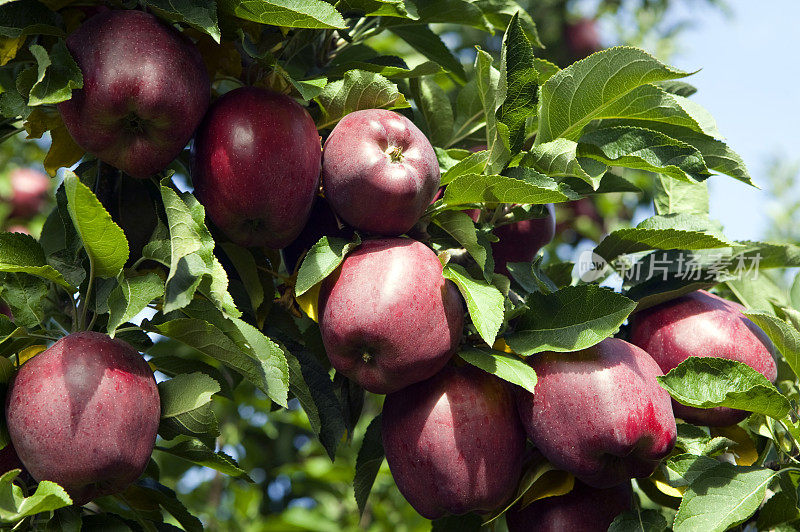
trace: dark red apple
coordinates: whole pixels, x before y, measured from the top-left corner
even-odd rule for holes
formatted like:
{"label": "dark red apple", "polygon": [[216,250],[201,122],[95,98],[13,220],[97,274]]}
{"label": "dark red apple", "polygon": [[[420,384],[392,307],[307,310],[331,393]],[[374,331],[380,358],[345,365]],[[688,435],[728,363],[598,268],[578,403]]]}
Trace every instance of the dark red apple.
{"label": "dark red apple", "polygon": [[50,178],[42,172],[31,168],[16,168],[10,172],[11,195],[10,199],[12,206],[10,217],[28,219],[41,212],[46,205],[50,187]]}
{"label": "dark red apple", "polygon": [[298,262],[301,257],[307,251],[323,236],[350,239],[353,234],[353,230],[346,226],[340,226],[335,214],[326,200],[318,195],[315,199],[307,222],[300,234],[292,243],[284,247],[282,251],[287,270],[292,273],[299,266]]}
{"label": "dark red apple", "polygon": [[606,532],[616,516],[632,508],[632,492],[630,481],[605,489],[593,488],[577,480],[573,489],[566,495],[542,498],[521,509],[517,505],[505,514],[509,532]]}
{"label": "dark red apple", "polygon": [[0,452],[0,475],[14,469],[21,469],[22,471],[21,475],[28,477],[27,472],[24,467],[17,454],[12,443],[8,443]]}
{"label": "dark red apple", "polygon": [[289,244],[299,235],[307,220],[318,188],[321,156],[320,138],[313,120],[305,109],[288,96],[253,87],[243,87],[227,93],[213,104],[199,129],[195,140],[192,176],[196,194],[212,221],[232,241],[243,246],[263,246],[281,248]]}
{"label": "dark red apple", "polygon": [[[507,262],[530,262],[534,260],[540,249],[551,242],[555,234],[555,213],[553,204],[545,204],[546,213],[544,217],[525,220],[495,227],[493,232],[499,240],[491,244],[493,258],[495,263],[495,272],[508,275]],[[480,215],[480,209],[472,209],[465,211],[477,222]]]}
{"label": "dark red apple", "polygon": [[434,252],[422,243],[406,238],[366,240],[346,257],[340,267],[322,283],[319,300],[319,325],[326,352],[334,368],[373,393],[390,393],[430,377],[442,368],[457,349],[463,329],[464,307],[456,286],[442,276],[442,266]]}
{"label": "dark red apple", "polygon": [[399,235],[411,229],[433,200],[440,184],[440,169],[436,155],[431,144],[422,132],[406,117],[388,110],[372,109],[350,113],[337,124],[326,141],[323,156],[322,179],[325,194],[336,214],[354,228],[371,233],[388,236]]}
{"label": "dark red apple", "polygon": [[67,47],[83,73],[83,88],[73,91],[71,99],[58,105],[64,123],[76,143],[91,154],[134,177],[144,178],[160,172],[183,150],[206,111],[210,97],[210,81],[200,54],[189,40],[154,16],[141,11],[124,10],[102,12],[90,18],[67,38]]}
{"label": "dark red apple", "polygon": [[[743,306],[704,291],[698,291],[644,310],[632,315],[630,341],[646,350],[658,363],[665,374],[690,356],[705,357],[720,357],[738,361],[749,365],[774,383],[777,377],[777,369],[773,356],[775,348],[764,332],[742,314]],[[725,408],[702,409],[685,406],[673,401],[673,409],[676,416],[691,423],[710,426],[726,426],[736,424],[747,416],[747,412]]]}
{"label": "dark red apple", "polygon": [[582,59],[602,49],[599,33],[597,29],[596,22],[592,19],[581,19],[576,22],[567,24],[564,35],[567,47],[572,57],[573,61]]}
{"label": "dark red apple", "polygon": [[539,377],[533,394],[518,388],[517,401],[521,418],[529,437],[543,455],[556,467],[572,473],[579,479],[593,487],[607,488],[633,478],[649,477],[659,463],[673,448],[676,438],[676,426],[668,393],[658,384],[656,377],[662,373],[658,365],[644,350],[620,339],[608,338],[593,347],[572,353],[545,353],[527,358]]}
{"label": "dark red apple", "polygon": [[55,481],[66,489],[76,504],[81,505],[97,497],[120,492],[139,477],[146,467],[153,449],[160,417],[160,404],[158,391],[152,371],[143,357],[128,344],[96,332],[79,332],[65,337],[43,352],[24,363],[12,382],[7,396],[6,417],[10,437],[21,460],[34,479]]}
{"label": "dark red apple", "polygon": [[398,488],[412,506],[424,517],[432,520],[447,514],[463,514],[471,511],[488,512],[502,505],[512,496],[520,476],[525,445],[525,434],[518,418],[512,393],[508,384],[476,367],[448,365],[431,378],[387,395],[383,408],[382,425],[383,444],[389,466]]}

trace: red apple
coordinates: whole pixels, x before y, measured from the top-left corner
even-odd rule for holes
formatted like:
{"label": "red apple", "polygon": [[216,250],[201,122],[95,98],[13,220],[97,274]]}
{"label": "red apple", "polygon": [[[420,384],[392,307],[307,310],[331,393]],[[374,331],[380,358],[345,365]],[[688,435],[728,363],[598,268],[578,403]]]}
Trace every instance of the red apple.
{"label": "red apple", "polygon": [[40,171],[30,168],[16,168],[10,172],[11,197],[12,210],[9,217],[16,218],[30,218],[41,212],[46,205],[51,181],[47,175]]}
{"label": "red apple", "polygon": [[[646,350],[658,363],[665,374],[690,356],[705,357],[720,357],[738,361],[749,365],[774,383],[777,377],[777,369],[773,356],[775,348],[764,332],[742,314],[743,306],[704,291],[698,291],[644,310],[633,315],[631,321],[631,342]],[[673,408],[676,416],[691,423],[710,426],[726,426],[736,424],[747,416],[747,412],[725,408],[702,409],[685,406],[673,401]]]}
{"label": "red apple", "polygon": [[409,386],[387,396],[383,407],[382,426],[383,444],[388,464],[398,488],[411,505],[425,518],[435,519],[447,513],[461,514],[473,511],[488,512],[502,505],[513,495],[520,475],[525,444],[525,434],[518,418],[509,384],[475,367],[448,365],[432,378]]}
{"label": "red apple", "polygon": [[24,363],[12,382],[7,396],[6,419],[10,437],[21,460],[34,479],[55,481],[66,489],[76,504],[81,505],[97,497],[120,492],[139,477],[146,467],[153,449],[160,418],[160,404],[158,391],[151,369],[143,357],[128,344],[96,332],[79,332],[65,337],[43,352]]}
{"label": "red apple", "polygon": [[658,384],[656,377],[662,373],[658,365],[644,350],[622,340],[608,338],[593,347],[572,353],[548,353],[532,356],[528,358],[538,377],[534,395],[518,388],[517,401],[522,421],[530,438],[539,450],[554,466],[572,473],[579,479],[593,487],[607,488],[631,478],[647,477],[654,471],[659,461],[671,452],[676,439],[676,426],[668,393]]}
{"label": "red apple", "polygon": [[583,19],[566,25],[564,35],[568,50],[574,60],[580,60],[602,49],[602,46],[597,28],[596,23],[593,19]]}
{"label": "red apple", "polygon": [[7,227],[6,232],[15,233],[19,233],[27,235],[31,235],[31,234],[27,227],[20,225],[12,225],[12,226]]}
{"label": "red apple", "polygon": [[359,230],[386,236],[399,235],[411,229],[433,200],[440,184],[440,170],[435,152],[425,135],[406,117],[388,110],[372,109],[350,113],[337,124],[324,144],[322,178],[325,194],[336,214],[350,225]]}
{"label": "red apple", "polygon": [[430,377],[441,369],[457,349],[463,329],[464,309],[460,294],[454,284],[442,276],[442,266],[434,252],[422,243],[407,238],[391,238],[366,241],[347,256],[339,268],[322,283],[319,300],[319,325],[326,352],[334,368],[373,393],[390,393]]}
{"label": "red apple", "polygon": [[90,18],[67,38],[67,47],[83,73],[83,88],[73,91],[71,99],[57,105],[64,123],[76,143],[91,154],[134,177],[144,178],[160,172],[183,150],[206,111],[210,96],[210,81],[200,54],[188,39],[152,15],[140,11],[125,10],[102,12]]}
{"label": "red apple", "polygon": [[212,221],[232,241],[243,246],[263,246],[281,248],[289,244],[299,235],[307,220],[318,188],[321,154],[320,140],[313,120],[305,109],[288,96],[253,87],[243,87],[227,93],[212,105],[196,136],[192,175],[196,194]]}
{"label": "red apple", "polygon": [[632,492],[630,481],[605,489],[595,489],[577,480],[573,489],[567,495],[546,497],[535,501],[521,510],[517,505],[505,514],[509,532],[606,532],[616,516],[632,508]]}
{"label": "red apple", "polygon": [[11,311],[7,304],[3,303],[5,302],[0,301],[0,314],[6,315],[9,319],[13,320],[13,316]]}

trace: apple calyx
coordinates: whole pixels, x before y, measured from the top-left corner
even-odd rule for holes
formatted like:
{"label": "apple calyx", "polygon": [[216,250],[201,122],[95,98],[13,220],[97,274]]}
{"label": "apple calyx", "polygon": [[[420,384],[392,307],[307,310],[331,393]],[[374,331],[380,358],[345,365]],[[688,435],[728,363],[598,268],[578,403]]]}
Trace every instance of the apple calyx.
{"label": "apple calyx", "polygon": [[390,159],[394,163],[398,163],[402,162],[404,158],[402,148],[398,146],[392,146],[386,152]]}

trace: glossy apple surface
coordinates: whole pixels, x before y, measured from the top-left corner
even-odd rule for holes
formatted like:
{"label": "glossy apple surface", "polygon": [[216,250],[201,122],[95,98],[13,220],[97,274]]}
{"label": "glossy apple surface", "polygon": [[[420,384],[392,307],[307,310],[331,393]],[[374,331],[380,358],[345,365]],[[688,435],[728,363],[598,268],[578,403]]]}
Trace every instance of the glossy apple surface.
{"label": "glossy apple surface", "polygon": [[322,282],[319,300],[319,325],[327,354],[334,368],[373,393],[390,393],[413,383],[429,378],[443,367],[457,349],[462,333],[464,318],[464,307],[456,286],[442,276],[442,266],[434,252],[422,243],[406,238],[366,240],[345,258],[339,269]]}
{"label": "glossy apple surface", "polygon": [[265,246],[278,249],[288,245],[299,235],[307,220],[318,188],[321,156],[321,144],[314,122],[306,110],[288,96],[253,87],[243,87],[227,93],[213,104],[199,129],[195,140],[192,176],[196,194],[214,224],[233,242],[243,246]]}
{"label": "glossy apple surface", "polygon": [[521,418],[530,439],[543,455],[556,467],[572,473],[579,479],[593,487],[604,488],[619,484],[629,479],[650,476],[662,458],[669,454],[676,441],[676,426],[669,395],[657,382],[656,377],[662,373],[658,364],[643,350],[620,339],[608,338],[593,347],[572,353],[546,353],[531,356],[527,359],[536,372],[538,380],[533,394],[517,388],[517,402]]}
{"label": "glossy apple surface", "polygon": [[52,480],[66,489],[76,504],[80,505],[100,496],[120,492],[137,479],[145,469],[154,446],[160,418],[160,404],[158,391],[151,369],[143,357],[128,344],[96,332],[80,332],[64,337],[46,350],[24,363],[12,382],[7,398],[6,417],[10,437],[20,459],[35,480]]}
{"label": "glossy apple surface", "polygon": [[506,502],[513,494],[520,476],[525,443],[525,434],[518,418],[510,385],[475,367],[448,365],[433,377],[388,395],[384,404],[382,422],[383,445],[391,472],[400,491],[414,508],[425,518],[435,519],[447,513],[460,514],[472,511],[489,512]]}
{"label": "glossy apple surface", "polygon": [[[774,346],[764,332],[742,314],[743,306],[704,291],[698,291],[644,310],[632,315],[630,341],[643,348],[658,362],[662,371],[666,373],[691,356],[704,357],[711,356],[735,360],[749,365],[774,383],[777,377],[777,368],[773,357]],[[691,423],[710,426],[726,426],[736,424],[747,416],[746,412],[725,408],[701,409],[685,406],[673,401],[673,408],[676,416]]]}
{"label": "glossy apple surface", "polygon": [[336,214],[354,228],[371,233],[388,236],[400,235],[411,229],[432,201],[439,187],[440,175],[438,160],[431,144],[422,132],[406,117],[388,110],[372,109],[350,113],[337,124],[326,141],[324,146],[322,180],[325,194]]}
{"label": "glossy apple surface", "polygon": [[63,120],[74,141],[89,153],[134,177],[145,178],[161,171],[180,154],[200,122],[208,106],[210,95],[210,82],[201,56],[188,39],[150,14],[134,10],[102,12],[90,18],[66,39],[67,47],[83,73],[83,88],[74,90],[70,100],[57,104]]}
{"label": "glossy apple surface", "polygon": [[542,498],[521,509],[514,507],[506,513],[506,522],[510,532],[606,532],[613,521],[618,515],[632,508],[632,492],[630,481],[605,489],[593,488],[577,480],[573,489],[566,495]]}

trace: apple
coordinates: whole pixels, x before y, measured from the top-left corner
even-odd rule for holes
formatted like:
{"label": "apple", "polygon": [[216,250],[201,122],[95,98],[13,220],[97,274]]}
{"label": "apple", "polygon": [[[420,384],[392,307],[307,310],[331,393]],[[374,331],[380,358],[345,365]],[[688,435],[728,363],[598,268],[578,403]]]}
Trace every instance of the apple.
{"label": "apple", "polygon": [[83,73],[83,89],[73,90],[71,99],[57,105],[66,128],[79,146],[98,158],[136,178],[146,178],[161,171],[180,154],[203,117],[210,99],[210,82],[201,55],[187,38],[152,15],[136,10],[104,11],[90,18],[66,38],[67,47]]}
{"label": "apple", "polygon": [[632,507],[632,492],[630,481],[609,488],[596,489],[576,480],[574,487],[569,493],[561,496],[552,496],[537,500],[522,509],[517,505],[505,514],[509,532],[605,532],[616,517]]}
{"label": "apple", "polygon": [[[530,262],[534,260],[540,249],[551,242],[555,234],[555,213],[553,204],[544,204],[545,216],[498,226],[492,231],[499,240],[491,244],[492,252],[495,263],[495,272],[508,275],[507,262]],[[469,209],[464,211],[476,222],[480,219],[481,209]]]}
{"label": "apple", "polygon": [[97,497],[122,491],[139,477],[147,465],[154,446],[160,418],[160,403],[158,390],[150,366],[139,353],[123,341],[95,332],[79,332],[64,337],[46,350],[24,363],[12,382],[7,396],[6,419],[10,438],[23,464],[36,481],[47,480],[56,482],[66,489],[76,505],[81,505]]}
{"label": "apple", "polygon": [[[727,358],[747,364],[774,383],[777,377],[777,369],[773,356],[775,348],[764,332],[742,314],[743,306],[701,290],[641,311],[632,316],[630,341],[648,352],[666,373],[691,356]],[[702,409],[685,406],[673,401],[673,409],[676,416],[690,423],[709,426],[729,426],[737,423],[747,416],[747,412],[725,408]]]}
{"label": "apple", "polygon": [[520,476],[525,448],[525,434],[518,418],[510,385],[476,367],[448,365],[431,378],[387,395],[382,413],[382,436],[385,455],[397,487],[415,510],[428,519],[436,519],[447,513],[461,514],[473,511],[490,512],[512,498]]}
{"label": "apple", "polygon": [[464,321],[464,307],[456,285],[442,276],[442,266],[434,252],[422,243],[407,238],[389,238],[365,241],[346,257],[338,269],[322,282],[319,299],[319,325],[326,352],[334,368],[370,392],[386,394],[431,377],[442,368],[455,352],[461,338]]}
{"label": "apple", "polygon": [[10,173],[11,196],[10,200],[12,207],[10,217],[28,219],[41,212],[47,203],[51,180],[45,173],[31,168],[15,168]]}
{"label": "apple", "polygon": [[314,121],[304,108],[288,96],[253,87],[242,87],[227,93],[214,103],[198,130],[194,146],[192,175],[196,194],[214,224],[234,243],[244,246],[267,246],[273,248],[283,248],[297,238],[307,221],[319,184],[321,145]]}
{"label": "apple", "polygon": [[593,19],[581,19],[576,22],[567,24],[564,31],[565,40],[569,51],[574,60],[580,60],[602,49],[602,46],[597,28],[596,23]]}
{"label": "apple", "polygon": [[3,303],[5,302],[0,301],[0,314],[2,314],[6,316],[11,320],[13,320],[13,316],[11,311],[7,304]]}
{"label": "apple", "polygon": [[676,441],[676,426],[669,395],[657,382],[656,377],[662,373],[658,365],[644,350],[620,339],[607,338],[595,346],[573,353],[545,353],[529,357],[528,361],[535,370],[538,378],[534,395],[518,388],[517,402],[521,418],[530,439],[543,455],[556,467],[572,473],[585,483],[597,488],[607,488],[631,478],[647,477],[654,471],[660,460],[670,453]]}
{"label": "apple", "polygon": [[20,225],[13,225],[8,227],[5,231],[11,233],[19,233],[27,235],[31,235],[31,234],[27,227]]}
{"label": "apple", "polygon": [[425,136],[409,119],[395,112],[379,109],[371,109],[353,112],[347,115],[336,125],[324,145],[322,169],[322,181],[325,194],[336,214],[348,224],[359,230],[385,236],[400,235],[410,230],[429,206],[438,190],[441,176],[438,160],[431,144]]}
{"label": "apple", "polygon": [[339,221],[325,198],[317,196],[311,209],[309,218],[303,229],[296,239],[282,250],[283,255],[287,270],[291,273],[298,267],[300,258],[323,236],[350,239],[353,234],[353,230],[347,226],[340,227]]}
{"label": "apple", "polygon": [[14,469],[20,469],[22,470],[21,474],[22,478],[27,480],[29,476],[24,466],[20,460],[13,445],[9,442],[0,452],[0,475]]}

